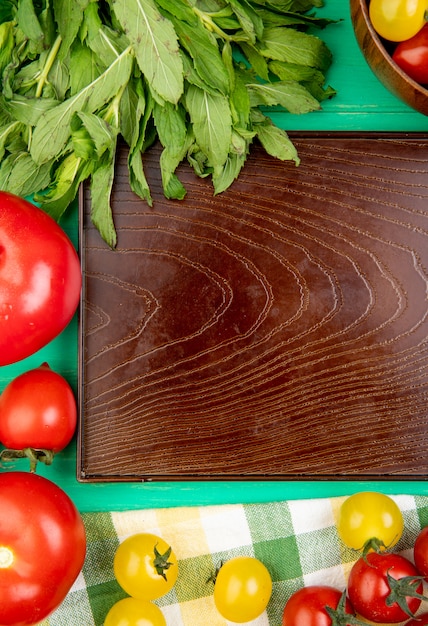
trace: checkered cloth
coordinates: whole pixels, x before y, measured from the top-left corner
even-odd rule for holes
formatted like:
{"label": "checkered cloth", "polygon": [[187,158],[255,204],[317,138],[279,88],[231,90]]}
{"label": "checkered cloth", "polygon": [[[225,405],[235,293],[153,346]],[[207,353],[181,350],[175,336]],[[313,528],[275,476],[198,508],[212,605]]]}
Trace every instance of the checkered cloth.
{"label": "checkered cloth", "polygon": [[[314,584],[328,584],[344,590],[349,570],[358,556],[338,539],[335,522],[343,497],[291,501],[271,503],[193,507],[83,514],[88,542],[87,558],[81,574],[63,603],[41,626],[101,626],[110,607],[125,595],[115,580],[112,567],[115,549],[126,537],[138,532],[152,532],[162,537],[173,547],[179,562],[179,577],[173,591],[156,602],[164,613],[168,626],[224,626],[229,623],[219,616],[213,602],[213,583],[208,580],[220,563],[235,555],[251,555],[257,557],[269,568],[273,581],[273,594],[266,613],[252,622],[251,626],[280,626],[283,608],[291,593],[303,586]],[[428,496],[393,495],[403,513],[406,530],[395,550],[412,559],[412,544],[420,529],[428,524]],[[424,603],[423,610],[428,611],[428,603]]]}

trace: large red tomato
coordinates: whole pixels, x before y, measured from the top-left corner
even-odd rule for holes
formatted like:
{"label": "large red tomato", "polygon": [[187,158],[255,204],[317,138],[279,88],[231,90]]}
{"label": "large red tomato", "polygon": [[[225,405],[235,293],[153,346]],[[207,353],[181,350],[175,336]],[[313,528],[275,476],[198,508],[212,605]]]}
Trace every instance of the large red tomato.
{"label": "large red tomato", "polygon": [[10,457],[27,455],[33,461],[32,470],[38,458],[50,464],[54,454],[64,449],[70,442],[76,429],[77,415],[76,401],[72,390],[67,380],[44,363],[40,367],[32,369],[21,374],[12,380],[4,389],[0,396],[0,442],[8,449],[6,458]]}
{"label": "large red tomato", "polygon": [[44,477],[26,472],[5,472],[0,475],[0,625],[5,626],[27,626],[39,623],[55,610],[63,601],[78,575],[84,563],[86,548],[86,537],[82,519],[72,501],[62,489]]}
{"label": "large red tomato", "polygon": [[8,193],[0,191],[0,365],[7,365],[21,360],[36,352],[57,336],[70,322],[79,304],[81,285],[81,270],[79,258],[69,238],[56,222],[42,210],[23,199]]}

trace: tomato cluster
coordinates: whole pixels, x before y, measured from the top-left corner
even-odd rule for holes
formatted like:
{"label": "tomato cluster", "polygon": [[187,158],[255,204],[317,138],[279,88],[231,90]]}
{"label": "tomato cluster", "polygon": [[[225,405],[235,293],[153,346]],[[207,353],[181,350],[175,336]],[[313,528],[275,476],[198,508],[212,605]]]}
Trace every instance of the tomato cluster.
{"label": "tomato cluster", "polygon": [[115,554],[113,566],[116,579],[120,586],[130,596],[115,603],[109,611],[104,622],[104,626],[136,626],[141,623],[147,626],[166,626],[166,622],[162,612],[152,601],[157,599],[169,592],[174,586],[178,576],[178,565],[176,555],[170,546],[160,537],[151,533],[137,533],[126,538],[119,546]]}
{"label": "tomato cluster", "polygon": [[[160,609],[152,602],[169,592],[175,585],[178,575],[177,559],[173,550],[161,537],[148,533],[137,533],[126,538],[118,547],[114,557],[113,568],[117,582],[129,596],[115,603],[110,609],[105,619],[104,626],[138,626],[142,623],[146,626],[166,626],[165,619]],[[213,601],[220,615],[234,623],[244,623],[254,620],[265,611],[272,593],[272,578],[267,568],[259,559],[249,556],[237,556],[223,563],[210,579],[214,582]]]}
{"label": "tomato cluster", "polygon": [[[74,435],[77,419],[76,401],[69,383],[44,362],[40,367],[25,371],[7,384],[0,394],[0,442],[4,448],[1,453],[0,497],[0,623],[4,626],[31,626],[44,620],[62,603],[83,567],[86,554],[86,534],[83,520],[71,499],[58,485],[34,472],[39,461],[50,464],[55,454],[67,446]],[[15,363],[35,353],[58,335],[72,319],[80,299],[81,277],[80,261],[72,243],[56,222],[39,208],[19,197],[0,191],[0,366]],[[4,471],[5,461],[28,456],[31,471]]]}
{"label": "tomato cluster", "polygon": [[[355,626],[369,623],[382,624],[394,624],[409,619],[405,626],[428,626],[428,614],[415,616],[423,598],[423,579],[428,579],[428,526],[421,531],[414,545],[414,563],[400,554],[391,551],[401,538],[404,528],[403,516],[395,501],[384,494],[372,492],[361,492],[347,498],[341,506],[337,527],[339,536],[345,545],[361,554],[351,568],[346,591],[326,585],[314,585],[301,588],[291,595],[283,610],[282,626]],[[152,601],[169,592],[175,584],[178,576],[177,560],[171,548],[162,538],[146,533],[129,536],[122,542],[116,552],[113,565],[117,581],[129,596],[113,605],[105,619],[105,626],[136,626],[141,619],[149,626],[165,626],[166,622],[162,612]],[[214,576],[213,600],[218,611],[227,620],[234,623],[246,623],[255,619],[263,613],[267,607],[272,594],[272,579],[266,566],[255,557],[239,556],[224,562]]]}
{"label": "tomato cluster", "polygon": [[371,22],[377,33],[393,47],[392,54],[392,59],[411,79],[422,85],[428,85],[428,0],[422,0],[379,0],[370,0],[369,13]]}
{"label": "tomato cluster", "polygon": [[[414,545],[414,561],[393,550],[402,536],[404,529],[403,515],[395,501],[385,494],[374,492],[361,492],[348,497],[340,508],[337,526],[339,539],[359,555],[351,568],[345,590],[321,584],[302,587],[290,596],[283,609],[282,626],[363,626],[368,623],[392,625],[407,620],[406,626],[428,626],[428,614],[415,616],[423,599],[423,580],[428,580],[428,526],[420,532]],[[165,626],[165,619],[161,611],[156,611],[151,601],[169,592],[177,581],[178,572],[176,555],[165,541],[155,535],[141,533],[129,537],[122,542],[116,552],[113,565],[117,582],[130,597],[115,603],[106,617],[105,626],[136,626],[142,621],[149,626]],[[267,608],[272,595],[272,579],[268,569],[259,559],[249,556],[237,556],[223,563],[213,577],[214,584],[213,597],[214,605],[222,617],[232,623],[247,623],[259,617]]]}
{"label": "tomato cluster", "polygon": [[400,554],[391,551],[401,537],[404,528],[403,517],[395,501],[383,494],[372,492],[361,492],[347,498],[341,506],[338,522],[338,533],[345,546],[359,551],[360,555],[351,568],[345,591],[323,586],[313,586],[301,589],[294,593],[286,604],[283,615],[283,626],[352,626],[370,623],[389,625],[409,620],[405,626],[427,626],[428,614],[415,616],[423,599],[427,599],[423,594],[423,581],[428,579],[428,526],[421,531],[414,544],[414,563]]}

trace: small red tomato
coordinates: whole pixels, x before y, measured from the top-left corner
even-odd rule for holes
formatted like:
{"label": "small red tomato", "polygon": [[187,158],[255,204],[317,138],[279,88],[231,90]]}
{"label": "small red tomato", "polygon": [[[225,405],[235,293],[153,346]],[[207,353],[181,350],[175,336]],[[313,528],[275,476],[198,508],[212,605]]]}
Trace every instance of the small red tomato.
{"label": "small red tomato", "polygon": [[47,344],[63,331],[72,319],[79,303],[82,277],[80,263],[77,253],[70,240],[54,219],[38,207],[15,195],[0,190],[0,366],[17,362],[33,354]]}
{"label": "small red tomato", "polygon": [[416,35],[409,39],[398,44],[392,55],[394,61],[408,76],[416,82],[422,85],[428,85],[428,22]]}
{"label": "small red tomato", "polygon": [[[75,432],[77,419],[77,409],[74,394],[68,382],[62,376],[51,369],[48,364],[44,363],[39,367],[20,374],[6,386],[0,396],[0,441],[8,450],[9,456],[14,456],[13,451],[21,451],[29,449],[27,456],[36,460],[37,451],[49,452],[53,454],[63,450],[70,442]],[[48,462],[41,455],[40,459]]]}
{"label": "small red tomato", "polygon": [[382,624],[399,623],[414,615],[420,606],[423,585],[415,566],[406,558],[396,553],[380,553],[372,552],[358,559],[353,566],[348,577],[348,596],[357,614],[373,622]]}
{"label": "small red tomato", "polygon": [[[334,611],[339,610],[342,616],[339,620],[343,620],[343,613],[353,614],[352,606],[347,598],[345,602],[344,593],[330,586],[316,585],[311,586],[304,587],[292,594],[285,606],[283,613],[282,626],[331,626],[333,621],[328,612],[328,607]],[[341,602],[345,603],[345,607],[341,607]],[[345,624],[344,620],[339,623]]]}
{"label": "small red tomato", "polygon": [[428,526],[422,529],[416,539],[414,546],[414,560],[416,568],[421,575],[428,578]]}

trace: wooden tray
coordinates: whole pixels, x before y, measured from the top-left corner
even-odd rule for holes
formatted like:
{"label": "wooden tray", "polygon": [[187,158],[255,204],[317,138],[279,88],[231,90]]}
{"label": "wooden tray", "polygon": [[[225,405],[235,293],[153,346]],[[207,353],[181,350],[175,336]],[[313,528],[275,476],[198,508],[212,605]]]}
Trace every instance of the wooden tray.
{"label": "wooden tray", "polygon": [[81,250],[84,278],[81,318],[80,377],[81,418],[78,447],[78,480],[85,481],[209,480],[425,479],[428,475],[428,304],[428,144],[426,135],[365,136],[316,134],[292,136],[301,157],[301,166],[277,161],[255,146],[240,177],[227,192],[214,197],[210,180],[199,180],[185,164],[178,173],[189,192],[184,201],[168,201],[163,197],[158,168],[159,146],[145,154],[144,164],[154,200],[152,209],[129,190],[125,147],[120,149],[112,203],[118,235],[118,248],[113,252],[103,242],[89,220],[90,198],[87,187],[81,193]]}

